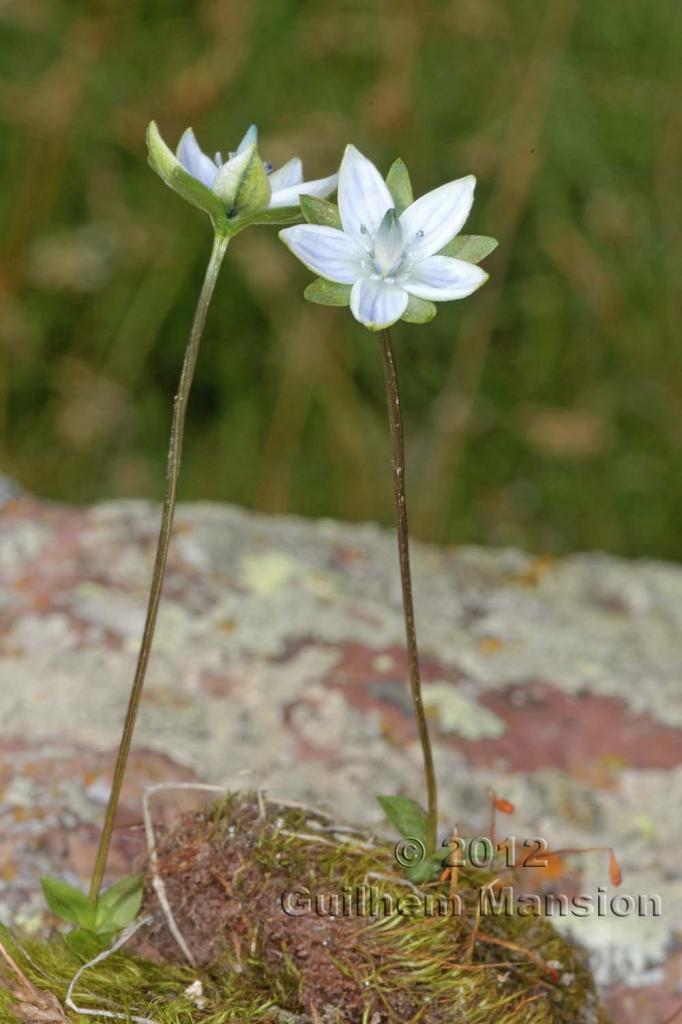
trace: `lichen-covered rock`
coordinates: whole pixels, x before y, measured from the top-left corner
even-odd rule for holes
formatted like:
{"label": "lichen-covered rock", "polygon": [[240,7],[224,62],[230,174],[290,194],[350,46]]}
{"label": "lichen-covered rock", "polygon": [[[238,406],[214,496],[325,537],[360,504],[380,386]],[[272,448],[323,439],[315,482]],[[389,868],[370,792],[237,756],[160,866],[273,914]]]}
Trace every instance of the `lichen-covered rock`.
{"label": "lichen-covered rock", "polygon": [[[637,1020],[643,1006],[651,1006],[652,1018],[672,1012],[680,968],[673,947],[682,911],[682,819],[682,568],[586,553],[555,562],[514,551],[468,548],[445,550],[414,544],[414,585],[427,701],[435,730],[444,835],[457,820],[463,833],[488,833],[487,785],[516,805],[516,814],[499,825],[520,840],[541,835],[553,847],[615,846],[625,875],[621,894],[660,896],[662,916],[596,914],[559,921],[591,948],[598,980],[618,990],[619,1021]],[[122,823],[139,823],[139,787],[160,778],[199,778],[233,787],[265,786],[271,794],[333,807],[340,816],[371,825],[383,824],[373,794],[403,791],[420,799],[420,758],[410,707],[394,536],[376,527],[260,516],[222,505],[200,504],[179,508]],[[0,917],[38,923],[37,875],[48,868],[83,877],[93,852],[140,635],[158,525],[158,509],[143,502],[113,502],[82,511],[17,497],[0,508],[0,785],[4,786],[0,839]],[[613,896],[604,853],[563,860],[576,893]],[[137,831],[120,830],[114,871],[134,854]],[[553,858],[541,882],[549,887],[558,862]]]}

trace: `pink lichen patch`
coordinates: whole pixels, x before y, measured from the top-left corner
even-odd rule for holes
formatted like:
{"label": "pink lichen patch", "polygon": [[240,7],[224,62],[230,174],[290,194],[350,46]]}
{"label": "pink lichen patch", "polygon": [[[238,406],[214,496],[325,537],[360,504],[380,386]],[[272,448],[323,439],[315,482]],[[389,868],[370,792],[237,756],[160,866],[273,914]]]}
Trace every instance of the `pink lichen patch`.
{"label": "pink lichen patch", "polygon": [[200,674],[197,685],[200,692],[211,697],[225,699],[238,697],[246,682],[244,676],[231,671],[220,672],[212,669],[203,669]]}
{"label": "pink lichen patch", "polygon": [[[6,502],[0,510],[0,520],[2,524],[4,543],[9,546],[14,542],[21,553],[20,572],[15,579],[15,585],[40,600],[41,585],[64,574],[73,579],[80,534],[87,521],[88,511],[21,497]],[[28,547],[28,531],[43,531],[41,542]]]}
{"label": "pink lichen patch", "polygon": [[673,1020],[682,1020],[682,995],[680,991],[680,978],[682,974],[682,952],[678,949],[661,965],[650,970],[650,983],[646,985],[646,979],[642,978],[636,988],[622,981],[612,986],[605,996],[605,1005],[612,1019],[620,1024],[639,1024],[643,1021],[660,1022],[660,1024],[672,1024]]}
{"label": "pink lichen patch", "polygon": [[508,770],[526,772],[548,767],[559,768],[570,774],[584,776],[586,765],[609,764],[638,769],[669,769],[679,764],[682,747],[682,730],[662,725],[646,713],[632,714],[620,698],[583,692],[573,696],[543,681],[532,681],[481,695],[480,703],[504,721],[507,727],[504,735],[495,739],[468,740],[458,739],[454,741],[476,768],[503,763]]}
{"label": "pink lichen patch", "polygon": [[[394,645],[378,648],[356,643],[349,642],[334,646],[340,657],[325,674],[321,682],[328,687],[342,690],[349,705],[364,711],[374,709],[394,720],[393,708],[403,712],[411,712],[409,692],[406,685],[409,675],[406,651],[402,646]],[[420,659],[422,682],[445,681],[457,682],[461,677],[456,667],[424,654]]]}
{"label": "pink lichen patch", "polygon": [[[504,766],[507,770],[527,773],[544,768],[558,768],[593,784],[606,787],[623,768],[650,769],[670,769],[679,764],[682,747],[682,730],[661,724],[647,713],[632,714],[623,700],[586,691],[574,695],[540,679],[482,692],[477,701],[506,724],[505,733],[497,738],[465,739],[455,734],[439,738],[459,748],[474,767]],[[383,736],[397,747],[412,741],[416,735],[409,691],[406,651],[398,645],[376,649],[357,643],[346,643],[335,647],[340,657],[322,678],[325,686],[342,692],[349,707],[365,712],[378,712]],[[421,661],[423,683],[450,681],[456,687],[463,677],[454,665],[424,656]],[[437,735],[438,727],[435,718],[432,727]]]}
{"label": "pink lichen patch", "polygon": [[[408,686],[408,667],[405,649],[398,645],[375,648],[359,643],[321,644],[317,641],[313,646],[328,648],[338,654],[338,658],[323,674],[320,681],[322,686],[343,698],[344,705],[365,715],[373,712],[377,714],[381,736],[393,746],[400,748],[413,740],[416,732]],[[302,714],[313,713],[323,699],[323,694],[318,694],[313,698],[307,695],[291,703],[285,714],[285,723],[295,737],[298,754],[305,759],[328,760],[340,756],[340,752],[325,742],[317,743],[311,735],[303,736],[297,725]],[[420,660],[423,682],[450,680],[455,681],[461,677],[456,668],[428,655]],[[313,641],[299,638],[295,646],[290,645],[283,660],[289,660]]]}
{"label": "pink lichen patch", "polygon": [[367,554],[361,547],[346,545],[336,545],[330,553],[330,564],[334,566],[351,567],[366,563],[367,559]]}
{"label": "pink lichen patch", "polygon": [[[340,659],[330,672],[326,681],[339,685],[365,684],[379,681],[397,685],[401,685],[407,677],[408,672],[407,655],[403,646],[393,645],[381,648],[371,648],[365,645],[354,643],[346,643],[338,647]],[[461,676],[455,667],[429,655],[423,654],[420,659],[421,674],[424,682],[447,679],[457,680]]]}

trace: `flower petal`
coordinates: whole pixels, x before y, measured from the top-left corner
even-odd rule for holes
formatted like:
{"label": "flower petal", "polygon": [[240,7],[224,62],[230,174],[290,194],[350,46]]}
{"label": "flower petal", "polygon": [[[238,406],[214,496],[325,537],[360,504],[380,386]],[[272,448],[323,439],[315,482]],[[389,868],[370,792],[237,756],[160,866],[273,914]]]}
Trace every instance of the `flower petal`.
{"label": "flower petal", "polygon": [[361,272],[361,261],[365,253],[354,240],[337,229],[325,226],[301,224],[287,228],[279,232],[279,237],[306,266],[317,274],[333,282],[349,284],[356,280]]}
{"label": "flower petal", "polygon": [[273,192],[303,182],[303,169],[301,160],[297,157],[293,157],[279,169],[273,171],[268,175]]}
{"label": "flower petal", "polygon": [[[324,198],[333,192],[337,185],[338,174],[324,178],[293,185],[287,188],[281,188],[273,192],[269,206],[271,208],[299,205],[299,196],[308,195]],[[271,184],[273,175],[269,175]]]}
{"label": "flower petal", "polygon": [[248,149],[253,144],[257,143],[258,139],[258,130],[256,124],[251,124],[239,144],[235,152],[235,155],[239,155]]}
{"label": "flower petal", "polygon": [[397,321],[405,311],[409,300],[407,292],[399,285],[389,284],[383,279],[364,276],[356,280],[351,291],[351,310],[355,318],[371,330],[379,330],[389,326]]}
{"label": "flower petal", "polygon": [[411,294],[427,300],[444,301],[466,297],[486,282],[489,275],[479,267],[462,260],[443,256],[432,256],[413,265],[410,269],[408,277],[400,283]]}
{"label": "flower petal", "polygon": [[347,145],[339,172],[339,208],[344,230],[360,241],[364,241],[365,237],[361,228],[365,228],[371,240],[373,239],[388,209],[395,208],[395,203],[383,178],[375,166],[352,145]]}
{"label": "flower petal", "polygon": [[466,220],[471,209],[476,180],[473,174],[444,185],[424,195],[413,203],[401,214],[400,219],[408,252],[413,259],[423,259],[436,253],[459,232]]}
{"label": "flower petal", "polygon": [[177,148],[177,157],[179,161],[191,175],[211,189],[218,170],[215,163],[200,149],[192,129],[188,128],[183,134]]}

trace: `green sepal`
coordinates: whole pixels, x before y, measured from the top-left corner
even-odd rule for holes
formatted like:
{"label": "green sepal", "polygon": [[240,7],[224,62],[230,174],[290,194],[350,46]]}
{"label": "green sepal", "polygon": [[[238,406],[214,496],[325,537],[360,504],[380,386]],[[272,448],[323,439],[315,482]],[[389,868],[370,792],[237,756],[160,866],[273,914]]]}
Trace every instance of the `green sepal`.
{"label": "green sepal", "polygon": [[307,222],[311,224],[329,226],[341,229],[342,225],[338,207],[336,204],[328,200],[312,196],[300,195],[300,204],[301,210]]}
{"label": "green sepal", "polygon": [[274,225],[285,226],[302,222],[302,217],[300,207],[281,207],[283,208],[264,209],[242,216],[230,220],[230,233],[235,234],[250,225]]}
{"label": "green sepal", "polygon": [[89,931],[95,931],[96,909],[87,894],[59,879],[45,876],[41,880],[42,891],[49,910],[59,918],[70,923],[75,924]]}
{"label": "green sepal", "polygon": [[386,179],[386,183],[395,203],[396,209],[398,214],[402,213],[413,201],[413,192],[409,175],[406,165],[401,158],[397,158],[390,167]]}
{"label": "green sepal", "polygon": [[137,917],[142,901],[144,885],[144,874],[140,873],[124,877],[100,895],[97,902],[94,931],[98,934],[102,934],[114,932],[126,927]]}
{"label": "green sepal", "polygon": [[422,842],[424,846],[428,846],[428,816],[426,811],[415,801],[409,797],[399,796],[379,796],[377,799],[388,819],[403,837],[416,839]]}
{"label": "green sepal", "polygon": [[433,302],[410,295],[407,307],[401,319],[409,323],[426,323],[432,320],[437,314],[437,307]]}
{"label": "green sepal", "polygon": [[270,183],[256,144],[252,143],[243,153],[231,159],[219,169],[212,189],[224,204],[229,219],[244,217],[267,208],[271,193]]}
{"label": "green sepal", "polygon": [[148,160],[150,165],[166,184],[179,195],[210,216],[217,230],[225,230],[227,218],[223,203],[213,191],[192,176],[182,165],[164,141],[155,122],[151,121],[147,129]]}
{"label": "green sepal", "polygon": [[304,289],[304,298],[313,303],[331,306],[348,306],[350,303],[351,285],[337,283],[321,278],[317,278]]}
{"label": "green sepal", "polygon": [[498,247],[498,242],[493,238],[485,236],[469,235],[459,235],[452,240],[437,254],[464,260],[471,263],[478,264]]}

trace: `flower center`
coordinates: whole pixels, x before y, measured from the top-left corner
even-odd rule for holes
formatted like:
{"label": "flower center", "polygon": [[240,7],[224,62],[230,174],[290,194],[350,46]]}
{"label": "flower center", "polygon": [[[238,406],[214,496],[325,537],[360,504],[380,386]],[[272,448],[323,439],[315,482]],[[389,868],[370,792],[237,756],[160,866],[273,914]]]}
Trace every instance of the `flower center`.
{"label": "flower center", "polygon": [[412,259],[412,254],[417,243],[424,235],[424,231],[418,231],[410,243],[405,246],[402,227],[395,209],[388,209],[377,231],[373,244],[368,230],[365,224],[360,226],[360,231],[368,256],[363,262],[365,271],[375,279],[380,279],[392,284],[408,274]]}

